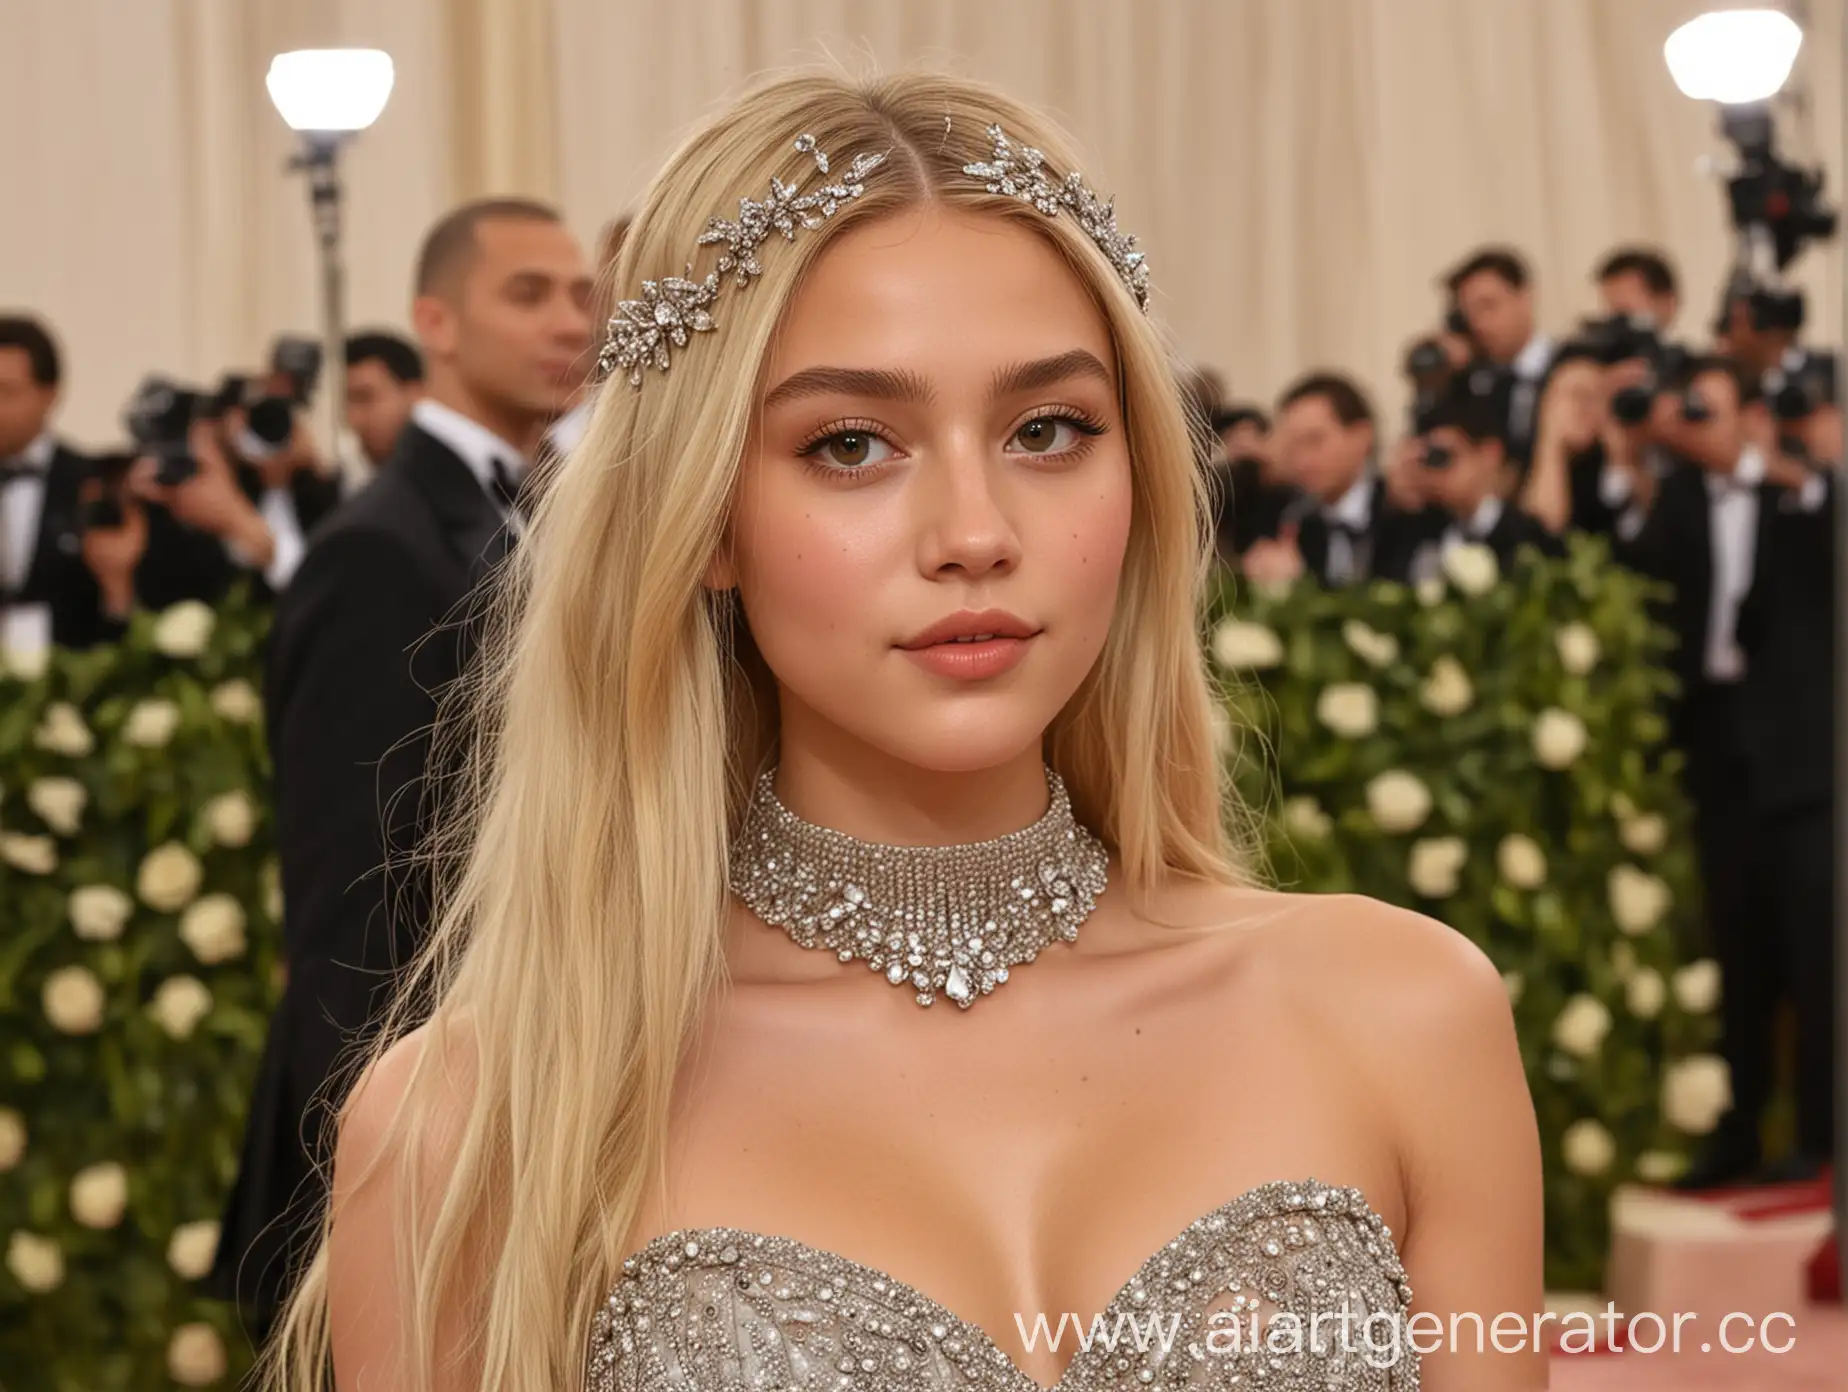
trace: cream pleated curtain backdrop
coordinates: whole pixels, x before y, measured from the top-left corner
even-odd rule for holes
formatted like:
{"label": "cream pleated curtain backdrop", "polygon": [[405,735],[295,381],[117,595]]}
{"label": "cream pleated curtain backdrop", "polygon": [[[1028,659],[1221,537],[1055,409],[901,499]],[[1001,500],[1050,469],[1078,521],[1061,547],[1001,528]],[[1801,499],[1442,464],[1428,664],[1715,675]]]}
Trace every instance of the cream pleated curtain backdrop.
{"label": "cream pleated curtain backdrop", "polygon": [[[688,126],[763,70],[834,55],[853,67],[925,64],[986,79],[1051,109],[1086,152],[1086,173],[1151,253],[1157,312],[1186,358],[1222,369],[1237,395],[1264,399],[1309,365],[1352,369],[1396,412],[1402,347],[1440,312],[1434,277],[1468,247],[1493,239],[1523,247],[1537,270],[1545,325],[1563,330],[1594,306],[1589,267],[1618,240],[1657,241],[1674,256],[1687,288],[1679,332],[1702,341],[1732,244],[1719,184],[1697,161],[1725,155],[1712,108],[1682,99],[1663,68],[1661,40],[1704,6],[1696,0],[930,0],[613,0],[0,0],[0,308],[34,308],[57,325],[71,364],[65,426],[86,444],[115,440],[118,409],[140,375],[156,367],[201,381],[256,359],[275,332],[316,327],[315,261],[300,182],[283,171],[293,143],[262,90],[268,57],[286,47],[373,44],[394,54],[398,83],[383,118],[347,155],[349,318],[354,325],[405,323],[414,250],[429,222],[460,197],[516,191],[556,200],[588,247],[605,220],[630,207]],[[1842,0],[1810,0],[1797,80],[1808,106],[1779,131],[1788,154],[1826,166],[1832,202],[1842,194]],[[1802,265],[1817,342],[1841,342],[1842,255],[1831,245],[1809,251]]]}

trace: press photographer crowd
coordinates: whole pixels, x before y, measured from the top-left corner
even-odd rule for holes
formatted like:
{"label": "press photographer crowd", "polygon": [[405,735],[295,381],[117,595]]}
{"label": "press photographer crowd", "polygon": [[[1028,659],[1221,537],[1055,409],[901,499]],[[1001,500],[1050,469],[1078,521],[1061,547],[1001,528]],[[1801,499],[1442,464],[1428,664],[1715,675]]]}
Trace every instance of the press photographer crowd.
{"label": "press photographer crowd", "polygon": [[[1690,1189],[1817,1177],[1834,1151],[1833,785],[1835,526],[1843,451],[1838,356],[1804,342],[1805,302],[1783,274],[1808,242],[1834,234],[1835,216],[1820,200],[1820,178],[1775,158],[1768,117],[1738,112],[1725,128],[1741,155],[1741,171],[1728,185],[1740,253],[1705,330],[1676,338],[1683,291],[1669,255],[1644,245],[1614,248],[1591,272],[1604,312],[1558,340],[1539,329],[1537,285],[1518,250],[1489,246],[1467,256],[1443,277],[1441,322],[1404,353],[1410,419],[1396,432],[1380,420],[1360,385],[1342,372],[1316,371],[1291,384],[1271,407],[1220,401],[1209,373],[1194,387],[1220,441],[1219,553],[1252,583],[1417,584],[1440,575],[1459,546],[1486,546],[1505,572],[1526,554],[1563,555],[1571,533],[1602,538],[1610,560],[1665,583],[1659,618],[1673,634],[1672,669],[1679,688],[1666,713],[1671,747],[1682,755],[1705,905],[1705,941],[1689,947],[1717,958],[1722,968],[1722,1051],[1731,1069],[1732,1106],[1680,1186]],[[1761,1153],[1761,1125],[1774,1091],[1778,1015],[1794,1017],[1795,1148],[1771,1158]]]}
{"label": "press photographer crowd", "polygon": [[[1724,969],[1724,1042],[1735,1102],[1684,1186],[1814,1176],[1832,1154],[1832,525],[1843,445],[1837,358],[1804,343],[1802,302],[1781,276],[1804,243],[1833,230],[1806,176],[1771,160],[1766,142],[1758,194],[1734,181],[1740,260],[1705,331],[1677,338],[1683,292],[1667,253],[1620,247],[1592,273],[1606,313],[1558,339],[1538,328],[1538,287],[1518,251],[1494,246],[1467,256],[1444,278],[1440,322],[1406,351],[1410,417],[1394,430],[1351,376],[1321,369],[1300,378],[1269,407],[1221,400],[1203,373],[1198,404],[1219,438],[1219,552],[1251,584],[1417,582],[1440,574],[1457,547],[1482,544],[1509,570],[1525,551],[1562,555],[1572,532],[1604,537],[1610,560],[1665,580],[1680,692],[1668,717],[1695,809],[1710,942]],[[347,1036],[377,1019],[393,967],[413,945],[368,929],[391,892],[374,871],[414,834],[415,808],[379,819],[378,792],[416,779],[439,692],[468,662],[467,630],[420,643],[522,532],[524,492],[581,429],[588,362],[607,307],[595,303],[590,262],[552,208],[521,199],[464,204],[428,232],[414,273],[414,344],[392,333],[357,333],[332,365],[311,339],[279,337],[264,363],[198,387],[151,375],[124,407],[125,447],[90,458],[60,443],[53,425],[64,369],[51,328],[27,314],[0,318],[0,584],[7,645],[91,646],[120,636],[133,609],[220,599],[241,581],[274,610],[263,691],[284,899],[288,982],[270,1033],[210,1286],[257,1311],[274,1310],[301,1231],[316,1176],[305,1120]],[[1774,1089],[1774,1018],[1786,1003],[1796,1018],[1797,1148],[1762,1155],[1760,1121]],[[365,468],[341,468],[311,427],[312,405],[337,390]],[[597,264],[612,260],[624,228],[606,232]]]}

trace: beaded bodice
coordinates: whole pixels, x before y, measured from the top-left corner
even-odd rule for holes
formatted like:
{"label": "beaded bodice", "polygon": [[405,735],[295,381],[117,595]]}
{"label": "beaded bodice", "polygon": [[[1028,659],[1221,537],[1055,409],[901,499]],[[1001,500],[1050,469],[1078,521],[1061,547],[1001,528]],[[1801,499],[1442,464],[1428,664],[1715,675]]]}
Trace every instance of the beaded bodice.
{"label": "beaded bodice", "polygon": [[1357,1190],[1307,1182],[1277,1181],[1246,1192],[1199,1218],[1147,1259],[1095,1319],[1024,1313],[1022,1335],[1078,1349],[1054,1389],[1041,1389],[981,1328],[885,1273],[788,1238],[723,1227],[682,1229],[659,1235],[630,1257],[594,1320],[587,1356],[585,1392],[1132,1392],[1189,1389],[1218,1392],[1416,1392],[1419,1380],[1417,1353],[1402,1346],[1412,1293],[1389,1229]]}

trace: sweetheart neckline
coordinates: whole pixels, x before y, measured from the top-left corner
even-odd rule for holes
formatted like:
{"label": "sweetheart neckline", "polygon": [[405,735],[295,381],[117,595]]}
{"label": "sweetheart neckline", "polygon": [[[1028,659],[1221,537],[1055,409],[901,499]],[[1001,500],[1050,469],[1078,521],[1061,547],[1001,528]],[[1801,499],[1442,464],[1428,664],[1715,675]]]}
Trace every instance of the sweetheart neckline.
{"label": "sweetheart neckline", "polygon": [[[1089,1351],[1082,1343],[1052,1384],[1044,1384],[1024,1369],[979,1323],[964,1317],[916,1287],[886,1271],[791,1236],[723,1225],[679,1227],[648,1239],[624,1259],[611,1294],[638,1278],[641,1267],[669,1246],[696,1243],[719,1235],[751,1243],[759,1251],[793,1250],[840,1264],[854,1274],[885,1283],[894,1295],[914,1301],[936,1323],[955,1328],[976,1342],[981,1354],[1002,1367],[1019,1386],[1018,1392],[1062,1392]],[[1145,1257],[1107,1299],[1097,1316],[1107,1320],[1162,1256],[1192,1234],[1246,1205],[1257,1209],[1249,1220],[1291,1211],[1326,1211],[1331,1199],[1347,1205],[1345,1212],[1379,1232],[1386,1242],[1385,1270],[1398,1286],[1402,1302],[1409,1306],[1411,1293],[1393,1231],[1357,1186],[1328,1185],[1308,1176],[1301,1180],[1278,1179],[1253,1185],[1187,1223]]]}

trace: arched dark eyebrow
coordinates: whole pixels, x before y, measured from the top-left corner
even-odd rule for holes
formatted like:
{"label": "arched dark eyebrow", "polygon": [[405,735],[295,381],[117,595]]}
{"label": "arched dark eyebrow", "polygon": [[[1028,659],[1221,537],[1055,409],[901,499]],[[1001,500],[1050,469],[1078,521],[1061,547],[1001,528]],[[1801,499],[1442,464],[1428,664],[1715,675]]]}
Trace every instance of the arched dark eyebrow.
{"label": "arched dark eyebrow", "polygon": [[[822,366],[804,369],[787,378],[765,395],[765,410],[803,397],[825,394],[854,395],[928,405],[936,395],[929,381],[908,370],[863,369]],[[1100,359],[1085,349],[1074,349],[1061,354],[1003,367],[995,373],[990,389],[991,399],[1044,388],[1078,377],[1090,376],[1110,386],[1113,377]]]}

